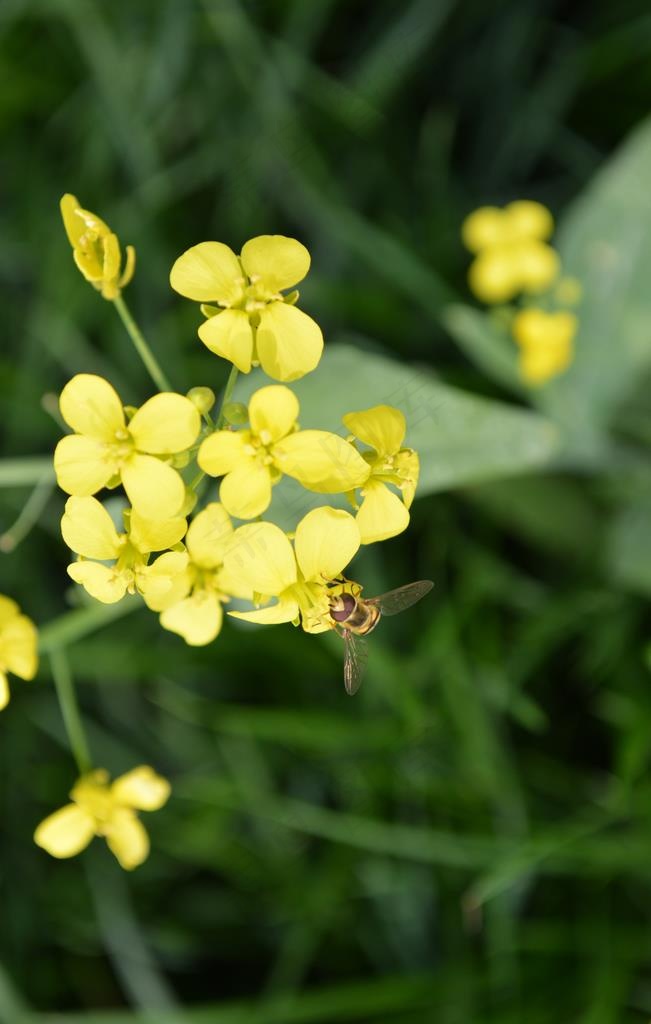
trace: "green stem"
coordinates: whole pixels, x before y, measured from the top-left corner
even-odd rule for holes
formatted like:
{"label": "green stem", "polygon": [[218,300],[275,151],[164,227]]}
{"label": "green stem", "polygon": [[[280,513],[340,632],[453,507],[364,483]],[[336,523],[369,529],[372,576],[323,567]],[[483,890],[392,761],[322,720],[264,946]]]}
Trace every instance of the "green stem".
{"label": "green stem", "polygon": [[138,326],[132,316],[122,297],[120,295],[112,301],[135,347],[152,379],[160,391],[173,391],[171,385],[156,359]]}
{"label": "green stem", "polygon": [[62,647],[50,653],[50,662],[58,699],[67,735],[80,775],[86,775],[92,768],[92,761],[78,706],[74,684],[66,652]]}
{"label": "green stem", "polygon": [[29,496],[13,525],[0,536],[0,551],[7,552],[13,551],[18,545],[30,532],[35,525],[44,510],[54,488],[55,480],[49,469],[38,482]]}
{"label": "green stem", "polygon": [[216,425],[217,430],[222,429],[226,421],[224,414],[224,410],[231,398],[239,372],[237,367],[233,365],[230,372],[225,388]]}

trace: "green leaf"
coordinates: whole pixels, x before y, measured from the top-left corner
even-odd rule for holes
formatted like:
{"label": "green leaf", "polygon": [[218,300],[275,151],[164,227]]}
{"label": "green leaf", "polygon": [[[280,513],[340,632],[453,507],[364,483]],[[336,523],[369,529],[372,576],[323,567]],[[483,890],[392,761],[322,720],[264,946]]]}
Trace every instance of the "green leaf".
{"label": "green leaf", "polygon": [[[469,394],[441,383],[430,371],[401,364],[381,355],[344,345],[327,348],[318,370],[292,385],[301,403],[300,422],[302,427],[327,429],[345,435],[341,420],[343,414],[381,404],[395,405],[405,413],[408,425],[406,443],[419,451],[421,463],[420,495],[514,475],[549,463],[559,447],[559,432],[549,420],[535,413]],[[238,381],[237,398],[244,401],[263,382],[258,375]]]}
{"label": "green leaf", "polygon": [[651,320],[651,191],[651,120],[645,121],[597,175],[563,220],[558,243],[565,273],[579,278],[585,294],[578,310],[580,326],[576,342],[576,357],[570,369],[539,392],[539,404],[564,430],[569,444],[576,450],[588,451],[598,448],[618,406],[624,402],[642,373],[651,366],[650,326]]}

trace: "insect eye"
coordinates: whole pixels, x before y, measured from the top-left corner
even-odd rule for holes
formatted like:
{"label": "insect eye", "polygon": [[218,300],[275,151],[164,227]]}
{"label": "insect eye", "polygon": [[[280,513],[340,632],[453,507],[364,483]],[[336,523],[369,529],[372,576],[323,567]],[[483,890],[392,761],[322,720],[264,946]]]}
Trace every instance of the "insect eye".
{"label": "insect eye", "polygon": [[344,622],[350,617],[356,606],[356,600],[350,594],[344,593],[335,600],[331,602],[330,614],[334,621],[339,622]]}

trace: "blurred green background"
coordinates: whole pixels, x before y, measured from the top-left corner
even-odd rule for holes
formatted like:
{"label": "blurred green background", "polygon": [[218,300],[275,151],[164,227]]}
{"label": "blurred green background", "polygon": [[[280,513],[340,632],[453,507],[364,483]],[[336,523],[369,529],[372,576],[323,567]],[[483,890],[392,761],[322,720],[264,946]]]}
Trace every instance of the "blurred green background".
{"label": "blurred green background", "polygon": [[[363,552],[355,571],[375,593],[427,575],[437,582],[433,596],[374,634],[367,682],[353,701],[343,694],[339,641],[280,627],[252,632],[229,624],[212,647],[191,650],[140,609],[87,634],[68,648],[96,761],[116,773],[146,761],[171,778],[174,794],[166,810],[147,817],[153,855],[139,871],[125,876],[98,842],[79,859],[58,863],[31,844],[34,825],[64,801],[75,774],[45,658],[34,684],[16,682],[1,723],[0,1021],[4,1024],[331,1024],[642,1022],[651,1016],[651,681],[647,653],[651,580],[651,407],[648,397],[651,321],[651,26],[648,2],[356,0],[151,0],[4,0],[0,7],[0,275],[2,283],[0,533],[11,529],[29,497],[37,525],[0,563],[0,584],[41,626],[75,607],[59,525],[64,496],[49,488],[42,469],[60,433],[51,399],[75,371],[104,373],[135,404],[152,389],[114,312],[77,275],[58,216],[59,195],[70,190],[138,249],[138,271],[126,296],[176,388],[225,382],[225,367],[196,341],[196,309],[170,292],[167,272],[181,250],[210,237],[238,247],[256,233],[287,232],[308,244],[314,266],[302,289],[302,306],[321,323],[332,349],[318,373],[301,384],[304,418],[335,427],[340,412],[401,394],[423,459],[423,485],[408,534]],[[490,321],[469,309],[459,223],[474,206],[526,197],[544,201],[563,222],[559,238],[567,269],[580,274],[586,290],[576,366],[530,404],[498,357]]]}

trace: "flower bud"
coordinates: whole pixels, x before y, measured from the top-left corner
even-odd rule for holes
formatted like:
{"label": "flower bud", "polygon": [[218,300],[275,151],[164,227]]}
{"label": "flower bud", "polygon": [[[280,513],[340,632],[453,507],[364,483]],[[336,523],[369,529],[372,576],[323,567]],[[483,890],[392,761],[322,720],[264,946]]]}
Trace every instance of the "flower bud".
{"label": "flower bud", "polygon": [[195,406],[201,415],[207,414],[212,408],[215,402],[215,394],[211,388],[204,386],[198,386],[192,388],[187,392],[186,396]]}
{"label": "flower bud", "polygon": [[223,417],[230,425],[242,425],[248,422],[249,414],[246,406],[242,403],[230,402],[225,405],[223,412]]}

